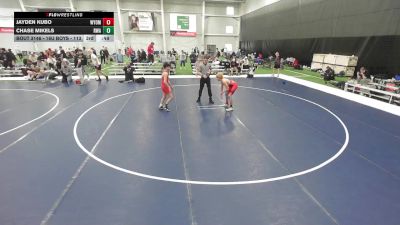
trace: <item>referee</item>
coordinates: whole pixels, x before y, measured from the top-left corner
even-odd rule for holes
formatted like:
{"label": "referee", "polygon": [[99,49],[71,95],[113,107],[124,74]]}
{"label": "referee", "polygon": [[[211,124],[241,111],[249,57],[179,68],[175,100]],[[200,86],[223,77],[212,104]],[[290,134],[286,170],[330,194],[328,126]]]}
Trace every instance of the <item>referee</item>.
{"label": "referee", "polygon": [[206,57],[203,59],[203,63],[199,66],[197,75],[198,74],[201,76],[200,81],[199,98],[198,96],[197,103],[200,103],[200,101],[203,89],[205,84],[207,84],[208,94],[209,98],[209,102],[210,104],[214,104],[214,102],[212,98],[211,83],[210,78],[211,70],[211,66],[208,62],[208,57]]}

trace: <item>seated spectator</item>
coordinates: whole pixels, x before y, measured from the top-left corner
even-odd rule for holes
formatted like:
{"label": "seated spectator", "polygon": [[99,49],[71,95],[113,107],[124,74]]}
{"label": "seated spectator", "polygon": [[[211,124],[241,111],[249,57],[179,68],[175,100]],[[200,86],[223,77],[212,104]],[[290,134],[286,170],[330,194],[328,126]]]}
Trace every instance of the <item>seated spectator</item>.
{"label": "seated spectator", "polygon": [[239,72],[239,66],[238,62],[237,62],[235,57],[233,57],[231,62],[230,65],[231,72],[230,70],[230,75],[233,75],[235,72],[237,76]]}
{"label": "seated spectator", "polygon": [[301,66],[298,59],[294,59],[293,64],[293,68],[296,69],[300,70],[301,68]]}
{"label": "seated spectator", "polygon": [[213,62],[212,60],[212,65],[220,65],[220,62],[218,58],[214,58]]}
{"label": "seated spectator", "polygon": [[333,69],[330,67],[328,65],[325,71],[323,76],[324,78],[325,83],[326,85],[328,81],[335,80],[335,75]]}
{"label": "seated spectator", "polygon": [[135,68],[134,68],[132,63],[129,64],[125,67],[123,69],[125,75],[125,79],[118,82],[122,83],[125,82],[126,82],[130,83],[134,81],[134,76],[133,74],[135,70]]}
{"label": "seated spectator", "polygon": [[172,68],[176,68],[176,59],[174,55],[170,52],[168,56],[167,60],[171,65]]}
{"label": "seated spectator", "polygon": [[137,56],[135,51],[133,51],[130,53],[130,57],[131,63],[136,63],[138,60]]}
{"label": "seated spectator", "polygon": [[28,74],[28,79],[29,81],[33,81],[36,80],[40,72],[40,67],[36,66],[32,64],[31,67],[26,70],[27,76]]}
{"label": "seated spectator", "polygon": [[366,67],[361,67],[359,71],[358,73],[357,71],[357,80],[360,80],[369,79],[368,71],[364,68]]}

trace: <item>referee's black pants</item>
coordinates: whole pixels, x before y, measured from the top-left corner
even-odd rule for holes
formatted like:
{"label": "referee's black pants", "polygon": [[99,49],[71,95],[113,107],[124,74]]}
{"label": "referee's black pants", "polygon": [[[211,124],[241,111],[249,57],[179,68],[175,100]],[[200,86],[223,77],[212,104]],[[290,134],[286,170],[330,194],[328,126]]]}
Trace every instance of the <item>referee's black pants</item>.
{"label": "referee's black pants", "polygon": [[212,98],[211,83],[210,77],[204,78],[205,77],[201,77],[200,81],[199,98],[201,98],[202,92],[205,84],[207,85],[208,93],[209,98],[211,99]]}

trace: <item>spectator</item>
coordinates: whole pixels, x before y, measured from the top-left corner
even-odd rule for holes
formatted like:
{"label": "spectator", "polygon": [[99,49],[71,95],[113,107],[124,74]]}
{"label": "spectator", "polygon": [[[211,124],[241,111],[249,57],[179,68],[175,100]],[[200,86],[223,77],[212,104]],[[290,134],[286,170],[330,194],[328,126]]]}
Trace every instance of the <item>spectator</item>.
{"label": "spectator", "polygon": [[129,64],[125,67],[123,68],[125,76],[125,80],[118,81],[121,83],[126,82],[130,83],[134,81],[134,77],[133,74],[135,70],[135,69],[132,64],[132,63]]}
{"label": "spectator", "polygon": [[173,47],[172,49],[172,53],[175,57],[176,59],[177,57],[177,52]]}
{"label": "spectator", "polygon": [[83,59],[83,54],[81,51],[76,58],[75,66],[76,70],[77,73],[80,78],[80,84],[78,85],[84,85],[84,75],[83,71],[84,72],[82,63]]}
{"label": "spectator", "polygon": [[238,62],[237,62],[235,57],[233,57],[231,61],[230,66],[231,70],[230,71],[230,75],[233,75],[235,72],[237,76],[239,72],[239,66]]}
{"label": "spectator", "polygon": [[103,46],[99,53],[100,53],[100,62],[101,64],[105,64],[106,60],[105,55],[105,51],[104,46]]}
{"label": "spectator", "polygon": [[123,55],[120,48],[119,50],[118,48],[118,53],[116,55],[116,59],[117,63],[123,63]]}
{"label": "spectator", "polygon": [[137,60],[136,52],[134,51],[132,51],[130,55],[131,64],[132,63],[136,63],[138,59]]}
{"label": "spectator", "polygon": [[35,52],[33,52],[29,55],[28,59],[33,63],[37,63],[38,59],[38,57],[37,57]]}
{"label": "spectator", "polygon": [[359,71],[358,73],[357,71],[357,80],[362,80],[367,79],[369,78],[368,71],[364,68],[366,67],[361,67]]}
{"label": "spectator", "polygon": [[5,53],[5,62],[4,60],[3,65],[7,70],[7,67],[14,68],[16,61],[17,60],[14,54],[11,49],[7,49],[9,50]]}
{"label": "spectator", "polygon": [[247,56],[245,56],[243,60],[242,66],[242,70],[245,69],[249,69],[250,68],[250,64]]}
{"label": "spectator", "polygon": [[168,59],[167,59],[171,66],[171,68],[176,68],[176,59],[174,55],[170,52],[169,51]]}
{"label": "spectator", "polygon": [[141,58],[140,62],[145,63],[146,61],[147,55],[146,57],[146,53],[142,48],[141,53],[141,57],[139,58]]}
{"label": "spectator", "polygon": [[104,49],[104,54],[105,60],[107,64],[110,62],[110,56],[109,58],[110,54],[106,46]]}
{"label": "spectator", "polygon": [[277,70],[277,77],[279,77],[281,66],[281,58],[279,52],[276,52],[275,54],[275,58],[273,70],[273,77],[275,74],[275,70]]}
{"label": "spectator", "polygon": [[161,50],[160,57],[160,61],[161,63],[165,63],[168,62],[168,56],[162,51]]}
{"label": "spectator", "polygon": [[329,66],[328,65],[324,73],[324,74],[323,78],[324,77],[325,84],[327,84],[328,81],[335,80],[335,75],[333,69]]}
{"label": "spectator", "polygon": [[154,42],[151,42],[148,47],[147,50],[148,57],[148,61],[154,63]]}
{"label": "spectator", "polygon": [[180,57],[180,67],[185,67],[186,65],[186,58],[187,58],[186,54],[182,49]]}
{"label": "spectator", "polygon": [[[56,63],[56,59],[54,58],[52,54],[49,54],[49,55],[46,60],[46,62],[49,68],[51,69],[55,69],[56,67],[55,68]],[[64,60],[68,61],[67,59]]]}
{"label": "spectator", "polygon": [[190,57],[190,61],[193,65],[193,63],[196,63],[197,59],[195,52],[194,51],[190,54],[189,59]]}
{"label": "spectator", "polygon": [[73,71],[71,66],[67,59],[63,58],[65,59],[62,59],[61,65],[61,69],[62,81],[64,83],[68,83],[68,76],[71,76],[72,75],[72,71]]}

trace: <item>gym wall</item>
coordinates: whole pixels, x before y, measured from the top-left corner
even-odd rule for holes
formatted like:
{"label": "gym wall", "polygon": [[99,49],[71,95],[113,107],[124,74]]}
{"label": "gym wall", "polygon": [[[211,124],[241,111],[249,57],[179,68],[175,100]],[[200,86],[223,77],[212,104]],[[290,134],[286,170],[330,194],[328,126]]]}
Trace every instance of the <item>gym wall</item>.
{"label": "gym wall", "polygon": [[241,48],[251,51],[260,51],[268,55],[278,50],[284,57],[291,56],[298,58],[302,63],[307,65],[311,63],[313,53],[325,53],[355,55],[359,56],[359,66],[366,66],[371,73],[387,73],[392,74],[400,72],[400,64],[398,60],[400,56],[400,1],[394,0],[367,1],[362,0],[283,0],[264,7],[242,17],[241,32]]}
{"label": "gym wall", "polygon": [[[172,49],[189,51],[196,46],[202,49],[206,47],[202,42],[202,1],[191,0],[173,1],[164,0],[166,44],[166,49]],[[75,47],[91,47],[100,48],[105,45],[113,52],[117,49],[122,47],[122,41],[116,3],[115,0],[80,0],[78,1],[73,1],[76,11],[86,11],[95,10],[114,11],[115,25],[114,24],[115,42],[111,43],[70,43],[66,42],[58,43],[53,43],[49,42],[43,43],[36,43],[36,47],[39,51],[48,48],[58,48],[60,45],[67,49]],[[129,11],[121,11],[123,34],[125,41],[125,46],[130,46],[134,49],[146,49],[148,45],[152,40],[155,44],[156,50],[163,50],[162,25],[161,13],[154,13],[154,24],[155,28],[153,32],[129,32],[128,15]],[[169,23],[170,13],[196,14],[197,30],[197,37],[176,37],[170,36]],[[220,17],[206,17],[205,24],[205,33],[218,34],[225,34],[225,25],[233,26],[235,34],[239,33],[238,23],[237,19]],[[160,10],[160,0],[141,1],[137,0],[120,0],[120,9],[150,10]],[[225,44],[232,44],[235,51],[238,47],[239,43],[239,37],[221,36],[205,36],[205,45],[210,44],[214,44],[219,48],[223,48]],[[216,3],[206,2],[206,14],[217,15],[225,15],[227,5],[235,7],[235,14],[240,16],[240,4],[236,3],[231,4],[223,3]],[[32,43],[14,43],[13,38],[13,34],[0,34],[1,41],[0,46],[12,46],[12,50],[18,48],[22,50],[35,51],[35,45]],[[70,7],[69,1],[65,0],[60,1],[48,0],[23,0],[24,4],[49,8],[66,7]],[[0,0],[0,16],[2,10],[9,11],[11,17],[14,11],[21,11],[18,1],[10,1],[7,4]],[[27,11],[32,10],[27,7]]]}

